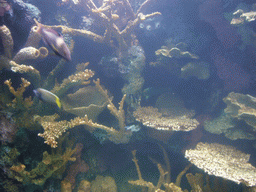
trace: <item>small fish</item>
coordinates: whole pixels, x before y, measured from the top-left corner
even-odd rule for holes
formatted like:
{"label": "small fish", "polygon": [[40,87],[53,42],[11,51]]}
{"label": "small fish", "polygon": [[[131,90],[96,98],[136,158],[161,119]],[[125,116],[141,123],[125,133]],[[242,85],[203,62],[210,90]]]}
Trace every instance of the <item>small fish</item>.
{"label": "small fish", "polygon": [[56,31],[52,29],[48,29],[44,27],[43,26],[43,25],[36,21],[36,23],[38,27],[37,32],[41,34],[44,42],[45,42],[45,44],[49,45],[55,53],[57,55],[63,58],[68,61],[71,61],[71,55],[70,51],[67,46],[64,40],[62,35]]}
{"label": "small fish", "polygon": [[132,124],[133,125],[129,125],[125,126],[126,131],[127,130],[130,130],[132,132],[137,132],[142,128],[138,125]]}
{"label": "small fish", "polygon": [[33,90],[33,91],[37,97],[43,101],[50,103],[51,103],[58,106],[60,110],[61,108],[61,103],[59,98],[57,98],[59,97],[49,91],[42,88],[40,88]]}

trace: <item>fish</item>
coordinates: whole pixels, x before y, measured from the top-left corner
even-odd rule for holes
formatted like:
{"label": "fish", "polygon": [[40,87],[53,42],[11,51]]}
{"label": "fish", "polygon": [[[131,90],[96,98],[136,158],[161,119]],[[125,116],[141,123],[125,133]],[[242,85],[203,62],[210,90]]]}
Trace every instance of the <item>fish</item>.
{"label": "fish", "polygon": [[40,23],[36,21],[37,27],[38,27],[37,32],[42,35],[42,38],[45,44],[49,46],[55,53],[57,55],[63,58],[68,61],[71,61],[71,55],[70,51],[67,46],[67,45],[64,40],[62,35],[56,31],[52,29],[48,29],[46,28]]}
{"label": "fish", "polygon": [[45,102],[47,102],[58,106],[59,109],[61,109],[61,103],[59,97],[54,94],[51,92],[42,88],[38,88],[34,90],[33,89],[34,94],[40,99]]}
{"label": "fish", "polygon": [[133,124],[131,125],[129,125],[125,126],[125,129],[130,131],[133,132],[137,132],[142,128],[137,124],[138,125]]}

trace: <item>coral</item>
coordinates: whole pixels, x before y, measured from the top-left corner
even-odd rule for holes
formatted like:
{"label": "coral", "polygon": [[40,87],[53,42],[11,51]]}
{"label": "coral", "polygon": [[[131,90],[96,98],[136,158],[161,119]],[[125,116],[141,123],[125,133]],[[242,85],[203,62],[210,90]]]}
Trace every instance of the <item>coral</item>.
{"label": "coral", "polygon": [[78,192],[91,192],[91,183],[89,182],[90,181],[82,180],[79,185],[78,190]]}
{"label": "coral", "polygon": [[65,167],[68,161],[74,161],[77,159],[71,156],[77,151],[77,148],[73,149],[73,150],[70,148],[66,148],[66,150],[63,154],[57,153],[47,154],[49,153],[45,151],[43,154],[43,158],[41,162],[37,164],[37,166],[33,169],[29,171],[26,171],[26,166],[22,164],[19,163],[18,165],[13,165],[10,169],[9,177],[12,178],[16,179],[18,181],[23,183],[24,184],[32,184],[40,185],[42,186],[48,178],[49,178],[55,174],[59,171],[63,170]]}
{"label": "coral", "polygon": [[13,41],[10,30],[4,25],[2,26],[0,26],[0,34],[2,41],[4,49],[4,53],[5,57],[8,57],[6,58],[11,59],[12,55],[13,47]]}
{"label": "coral", "polygon": [[243,95],[245,94],[230,92],[227,97],[222,100],[227,104],[227,108],[225,109],[225,113],[226,113],[232,117],[240,120],[244,120],[248,125],[252,126],[252,127],[255,132],[256,128],[256,98],[250,95]]}
{"label": "coral", "polygon": [[252,11],[244,13],[245,12],[241,9],[239,9],[233,13],[234,17],[231,21],[230,24],[235,25],[236,25],[244,24],[245,20],[247,22],[251,22],[255,20],[256,20],[256,11]]}
{"label": "coral", "polygon": [[87,118],[89,117],[86,115],[83,117],[77,117],[69,121],[65,120],[59,121],[54,121],[59,117],[57,114],[50,116],[43,116],[45,117],[36,116],[34,117],[35,121],[39,122],[42,126],[44,129],[44,133],[39,133],[38,136],[42,137],[46,140],[44,141],[53,148],[57,148],[57,143],[56,139],[60,137],[63,133],[67,131],[67,130],[79,125],[88,125],[88,126],[96,128],[101,129],[107,132],[109,140],[110,140],[115,143],[127,143],[132,134],[131,132],[126,130],[125,127],[125,119],[123,107],[125,96],[124,94],[124,96],[119,104],[119,109],[116,108],[109,97],[107,91],[103,89],[100,85],[100,83],[99,78],[97,81],[93,81],[98,89],[102,94],[104,96],[108,103],[107,107],[113,116],[115,116],[118,121],[118,129],[114,129],[113,127],[109,127],[101,124],[95,123],[91,120]]}
{"label": "coral", "polygon": [[241,128],[239,129],[240,128],[236,126],[235,122],[233,122],[233,117],[232,117],[225,113],[222,113],[220,116],[210,121],[208,120],[204,121],[204,129],[209,132],[215,134],[222,134],[222,132],[225,136],[226,137],[232,140],[243,139],[256,139],[252,134],[247,132]]}
{"label": "coral", "polygon": [[124,57],[123,60],[126,60],[119,65],[121,65],[125,63],[128,63],[124,65],[128,65],[123,69],[129,71],[127,72],[122,73],[122,77],[125,81],[126,82],[123,88],[122,89],[122,93],[127,95],[126,102],[129,106],[135,109],[140,105],[141,96],[142,90],[142,88],[144,84],[144,79],[141,74],[144,68],[145,64],[145,58],[146,60],[142,47],[138,46],[131,46],[128,50],[128,56]]}
{"label": "coral", "polygon": [[82,143],[78,143],[77,145],[76,143],[76,151],[73,155],[76,159],[74,163],[68,167],[70,168],[67,169],[68,173],[67,176],[63,179],[71,184],[71,188],[74,189],[75,185],[75,179],[78,173],[84,173],[88,171],[89,170],[89,166],[85,163],[85,161],[81,159],[81,153],[83,148],[83,144]]}
{"label": "coral", "polygon": [[93,120],[93,121],[97,120],[97,116],[103,111],[107,104],[107,101],[105,97],[101,94],[95,86],[87,86],[83,88],[81,88],[77,91],[75,93],[66,95],[62,100],[63,105],[63,109],[68,112],[78,116],[83,118],[87,114],[88,118]]}
{"label": "coral", "polygon": [[32,59],[37,59],[40,55],[40,51],[37,49],[33,47],[26,47],[24,48],[23,48],[20,50],[19,51],[15,56],[13,59],[13,61],[17,62],[15,63],[20,63],[27,60]]}
{"label": "coral", "polygon": [[[161,164],[160,163],[156,163],[160,174],[158,182],[156,186],[151,182],[145,181],[142,177],[138,162],[138,160],[136,157],[136,150],[134,150],[133,152],[132,150],[133,159],[132,159],[135,164],[138,176],[139,176],[139,179],[134,181],[131,180],[127,182],[131,183],[130,184],[139,186],[143,188],[143,191],[154,192],[152,191],[164,192],[166,191],[167,192],[171,191],[176,192],[183,192],[183,190],[179,187],[182,176],[184,175],[191,166],[192,165],[189,165],[177,176],[176,181],[175,183],[170,182],[168,176],[170,173],[167,172],[163,169]],[[166,190],[165,191],[161,190],[163,184]]]}
{"label": "coral", "polygon": [[210,144],[206,143],[201,143],[201,142],[197,144],[196,149],[185,150],[185,156],[188,160],[199,168],[202,169],[209,174],[224,178],[233,181],[237,183],[243,183],[247,186],[252,186],[256,185],[256,177],[255,179],[256,172],[256,168],[249,163],[248,163],[250,156],[249,154],[245,154],[231,146],[227,146],[215,143]]}
{"label": "coral", "polygon": [[[115,1],[103,1],[101,6],[97,7],[93,0],[88,1],[79,1],[74,4],[74,9],[86,10],[90,14],[92,18],[96,20],[97,25],[105,28],[105,32],[104,35],[99,35],[93,32],[86,30],[79,29],[75,29],[68,27],[60,25],[56,26],[49,26],[43,25],[44,27],[49,28],[61,30],[62,34],[69,34],[73,36],[80,36],[92,39],[94,41],[101,43],[105,43],[120,50],[123,50],[130,46],[131,36],[136,26],[138,26],[143,20],[154,17],[155,15],[159,15],[162,13],[156,12],[144,15],[142,12],[149,5],[150,1],[149,0],[145,1],[137,11],[138,12],[134,12],[128,0],[124,0],[119,2]],[[118,41],[118,45],[115,45],[114,41]]]}
{"label": "coral", "polygon": [[[72,87],[74,87],[80,85],[86,85],[90,83],[89,79],[94,76],[94,72],[85,68],[87,67],[89,63],[88,62],[86,63],[78,64],[78,66],[77,70],[74,75],[70,75],[68,78],[64,79],[60,85],[59,84],[55,84],[54,89],[53,87],[52,92],[61,97]],[[50,83],[48,82],[47,82],[52,80],[54,76],[51,73],[49,77],[46,81],[46,84]],[[51,77],[51,80],[50,79]]]}
{"label": "coral", "polygon": [[[28,75],[31,79],[32,80],[34,85],[38,85],[40,80],[40,75],[39,71],[34,68],[34,67],[21,64],[22,65],[17,64],[13,59],[12,61],[13,41],[12,36],[9,30],[6,26],[1,26],[0,29],[0,36],[1,36],[5,54],[2,56],[0,56],[0,69],[1,69],[5,68],[10,69],[15,72],[24,73]],[[39,57],[42,52],[42,57],[43,57],[47,54],[45,48],[39,51],[34,48],[25,48],[18,52],[17,54],[16,61],[21,61],[25,59],[31,59],[37,57]]]}
{"label": "coral", "polygon": [[24,47],[31,47],[29,46],[34,47],[38,47],[39,43],[40,42],[42,37],[41,38],[41,34],[37,32],[37,26],[33,26],[30,31],[28,38]]}
{"label": "coral", "polygon": [[[52,148],[56,148],[57,147],[57,143],[56,139],[64,133],[67,129],[72,128],[71,124],[67,121],[65,120],[56,122],[55,119],[59,118],[60,117],[56,114],[55,114],[51,116],[43,116],[45,117],[36,116],[34,117],[35,121],[39,122],[42,126],[44,129],[44,133],[39,133],[38,136],[42,137],[45,139],[45,143],[46,143],[52,147]],[[76,126],[75,124],[74,126]]]}
{"label": "coral", "polygon": [[117,187],[115,181],[112,177],[108,176],[104,177],[99,175],[100,176],[97,176],[95,180],[91,182],[91,192],[117,192]]}
{"label": "coral", "polygon": [[190,53],[190,52],[184,50],[185,45],[182,44],[184,43],[179,43],[175,45],[173,45],[175,46],[170,48],[166,46],[162,46],[161,49],[159,49],[154,53],[158,56],[162,55],[161,56],[173,58],[185,58],[198,59],[198,56],[195,55]]}
{"label": "coral", "polygon": [[[155,67],[164,67],[172,74],[176,76],[178,75],[179,76],[183,78],[188,78],[191,76],[195,76],[201,79],[204,78],[204,79],[209,77],[209,69],[208,65],[204,62],[196,61],[195,63],[194,61],[199,59],[200,58],[196,55],[187,51],[187,44],[183,43],[184,42],[176,43],[171,38],[166,41],[166,45],[162,46],[161,47],[161,48],[155,51],[155,55],[157,56],[157,60],[156,62],[152,62],[149,64]],[[182,61],[188,62],[186,61],[190,61],[192,62],[186,64]]]}
{"label": "coral", "polygon": [[26,110],[30,108],[32,106],[33,102],[31,99],[31,97],[23,99],[23,94],[26,89],[30,84],[30,82],[23,78],[21,78],[22,82],[22,83],[18,89],[16,90],[12,87],[12,83],[10,79],[5,81],[4,83],[7,85],[10,91],[15,97],[16,98],[12,101],[13,102],[7,105],[11,106],[13,109],[20,110]]}
{"label": "coral", "polygon": [[149,107],[139,107],[133,114],[136,120],[140,122],[144,125],[158,130],[175,131],[189,131],[195,129],[198,125],[199,124],[196,119],[190,119],[189,117],[185,116],[175,117],[177,118],[163,116],[163,114],[159,112],[157,108]]}

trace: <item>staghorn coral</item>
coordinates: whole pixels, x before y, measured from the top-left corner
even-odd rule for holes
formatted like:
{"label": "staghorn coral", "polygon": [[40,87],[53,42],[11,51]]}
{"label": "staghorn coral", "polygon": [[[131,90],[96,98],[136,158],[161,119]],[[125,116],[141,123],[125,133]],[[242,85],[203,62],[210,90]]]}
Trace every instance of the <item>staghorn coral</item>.
{"label": "staghorn coral", "polygon": [[68,78],[64,79],[60,85],[59,84],[55,84],[55,86],[52,90],[52,92],[56,94],[60,97],[61,97],[72,87],[74,87],[80,85],[86,85],[90,83],[89,79],[94,76],[94,72],[88,69],[84,69],[88,66],[89,62],[78,65],[78,66],[77,70],[74,75],[70,75]]}
{"label": "staghorn coral", "polygon": [[252,127],[255,132],[256,128],[256,98],[250,95],[246,95],[238,93],[230,92],[227,97],[222,100],[227,104],[227,106],[225,110],[224,110],[226,114],[230,115],[231,117],[236,118],[240,120],[244,120],[246,123]]}
{"label": "staghorn coral", "polygon": [[65,170],[65,167],[69,160],[70,161],[75,161],[76,159],[77,158],[71,156],[78,150],[77,147],[73,149],[69,148],[66,148],[65,152],[63,154],[59,153],[55,153],[49,154],[46,150],[43,154],[43,158],[41,162],[33,169],[29,171],[26,171],[26,166],[20,163],[16,165],[13,165],[10,169],[9,177],[15,179],[20,182],[24,184],[33,184],[40,185],[42,186],[48,178],[49,178],[60,171],[62,174],[62,170]]}
{"label": "staghorn coral", "polygon": [[[161,14],[160,12],[156,12],[149,14],[144,15],[142,12],[144,11],[146,7],[150,5],[150,1],[146,0],[136,12],[132,8],[128,0],[118,1],[113,1],[107,0],[103,1],[100,7],[97,7],[93,0],[87,1],[79,1],[73,5],[73,9],[79,9],[82,11],[86,10],[91,16],[91,17],[97,21],[96,24],[102,26],[100,27],[105,27],[105,31],[104,35],[99,35],[96,33],[87,30],[79,29],[75,29],[68,27],[60,25],[56,26],[49,26],[43,25],[47,28],[58,29],[64,34],[69,34],[73,36],[81,36],[92,39],[94,41],[101,43],[105,43],[120,50],[118,51],[123,50],[130,46],[131,39],[131,35],[136,27],[144,20]],[[118,45],[115,45],[114,41],[118,41]],[[38,22],[35,20],[36,24]]]}
{"label": "staghorn coral", "polygon": [[55,121],[59,116],[56,114],[49,116],[39,117],[41,116],[35,116],[34,119],[41,124],[44,129],[44,133],[39,133],[38,136],[45,138],[45,142],[53,148],[57,148],[57,143],[56,139],[57,139],[65,132],[69,129],[79,125],[86,125],[106,131],[108,135],[108,139],[115,143],[127,143],[131,136],[131,132],[125,129],[125,119],[123,107],[125,96],[124,96],[119,104],[119,108],[117,109],[112,102],[108,95],[107,91],[103,89],[100,85],[99,79],[96,81],[94,81],[95,85],[106,99],[108,103],[107,107],[113,116],[115,116],[118,121],[118,129],[114,129],[113,127],[109,127],[101,124],[95,123],[91,120],[87,118],[89,117],[86,115],[83,117],[77,117],[69,121],[65,120],[59,121]]}
{"label": "staghorn coral", "polygon": [[190,131],[196,128],[199,124],[196,119],[190,119],[189,117],[185,116],[179,116],[175,118],[171,117],[167,117],[163,116],[163,114],[159,112],[157,108],[149,107],[139,107],[133,114],[136,120],[140,122],[144,125],[158,130],[175,131]]}
{"label": "staghorn coral", "polygon": [[9,106],[16,110],[25,110],[29,109],[32,105],[33,103],[31,99],[31,97],[23,99],[23,94],[26,89],[30,84],[30,82],[23,78],[21,78],[22,82],[22,83],[18,89],[16,91],[12,86],[12,84],[11,79],[5,81],[4,83],[8,86],[9,90],[15,97],[16,98],[12,101],[13,102],[7,105]]}
{"label": "staghorn coral", "polygon": [[[134,181],[134,180],[127,181],[131,184],[134,185],[136,185],[142,187],[143,191],[154,192],[156,191],[161,192],[171,192],[169,191],[178,192],[183,192],[183,190],[180,188],[180,182],[182,177],[187,171],[191,166],[191,164],[186,167],[185,168],[182,172],[180,172],[176,179],[176,183],[172,183],[168,177],[169,173],[165,171],[160,163],[156,163],[160,174],[158,182],[156,186],[151,182],[145,181],[142,177],[138,162],[138,160],[136,157],[136,150],[134,150],[133,152],[132,150],[133,159],[132,159],[135,164],[137,172],[139,179]],[[165,187],[165,191],[161,189],[162,187],[163,186]],[[184,191],[184,192],[188,191],[186,190]]]}
{"label": "staghorn coral", "polygon": [[82,143],[78,143],[77,145],[76,143],[76,151],[73,155],[76,159],[74,163],[73,164],[69,166],[68,170],[68,174],[67,175],[64,179],[63,182],[65,183],[69,182],[71,184],[71,188],[74,189],[75,185],[75,179],[78,173],[82,172],[83,173],[87,172],[89,170],[89,166],[85,163],[85,161],[81,159],[81,155],[83,147],[83,145]]}
{"label": "staghorn coral", "polygon": [[231,146],[227,146],[215,143],[210,144],[206,143],[201,143],[201,142],[197,144],[196,149],[185,150],[185,156],[188,160],[199,168],[202,169],[209,174],[224,178],[233,181],[237,183],[243,183],[249,187],[256,185],[256,177],[255,179],[256,172],[256,168],[249,163],[248,163],[250,156],[249,154],[245,154]]}

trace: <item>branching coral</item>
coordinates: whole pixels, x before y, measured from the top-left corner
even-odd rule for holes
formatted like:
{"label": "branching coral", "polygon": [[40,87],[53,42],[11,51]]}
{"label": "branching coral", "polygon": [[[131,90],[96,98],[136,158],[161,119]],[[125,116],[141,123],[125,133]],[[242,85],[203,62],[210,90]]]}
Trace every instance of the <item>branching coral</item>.
{"label": "branching coral", "polygon": [[[128,181],[130,184],[139,186],[147,190],[145,191],[152,192],[156,191],[161,192],[171,192],[169,191],[178,192],[183,192],[183,191],[180,187],[180,181],[182,177],[187,171],[191,166],[192,165],[189,165],[177,176],[175,184],[169,181],[168,182],[167,175],[171,173],[169,173],[165,171],[160,163],[157,163],[157,166],[160,174],[158,182],[156,186],[151,182],[145,181],[142,177],[138,162],[138,160],[136,157],[136,150],[134,150],[133,152],[132,150],[133,159],[132,159],[135,164],[138,176],[139,176],[139,179],[134,181]],[[161,189],[162,185],[164,186],[166,190],[165,191]]]}
{"label": "branching coral", "polygon": [[256,168],[252,166],[249,162],[250,155],[242,152],[238,150],[231,146],[227,146],[215,143],[210,144],[206,143],[201,143],[201,142],[197,144],[196,149],[191,149],[186,151],[185,156],[189,161],[209,174],[224,178],[233,181],[237,183],[243,183],[247,186],[256,186],[256,177],[255,179],[256,172]]}
{"label": "branching coral", "polygon": [[[101,6],[97,7],[93,0],[86,1],[79,1],[75,4],[75,8],[82,9],[88,11],[93,18],[98,21],[96,23],[102,27],[105,27],[105,31],[104,35],[99,35],[90,31],[78,29],[75,29],[60,25],[56,26],[48,26],[44,25],[44,27],[55,29],[60,29],[63,34],[69,34],[73,36],[81,36],[92,39],[94,41],[101,43],[105,43],[120,50],[123,50],[130,46],[131,40],[131,36],[136,26],[146,19],[154,17],[156,15],[160,15],[160,12],[156,12],[149,14],[144,15],[142,12],[150,3],[150,0],[146,0],[140,7],[136,13],[132,8],[128,0],[118,1],[107,0],[103,1]],[[114,41],[118,41],[118,45],[115,45]]]}
{"label": "branching coral", "polygon": [[91,82],[90,81],[89,79],[94,76],[94,72],[85,68],[87,67],[89,63],[88,62],[86,63],[78,64],[77,70],[75,73],[75,74],[69,76],[68,78],[64,79],[60,85],[59,84],[55,84],[55,86],[52,91],[54,93],[61,97],[72,87],[74,87],[80,85],[87,85]]}
{"label": "branching coral", "polygon": [[13,102],[7,105],[11,106],[13,109],[18,110],[25,110],[29,109],[32,105],[33,103],[31,99],[31,97],[23,99],[23,94],[26,89],[30,84],[30,82],[23,78],[21,78],[22,82],[22,83],[18,89],[16,90],[12,87],[12,83],[10,79],[5,81],[4,83],[7,85],[10,91],[15,97],[16,98],[12,101]]}
{"label": "branching coral", "polygon": [[75,161],[76,159],[77,158],[71,156],[78,150],[77,147],[73,149],[69,148],[65,149],[67,150],[62,154],[58,154],[52,153],[54,154],[49,154],[45,151],[43,154],[43,158],[41,162],[33,169],[29,171],[25,170],[26,166],[23,164],[13,165],[10,169],[10,177],[15,179],[23,183],[24,184],[30,184],[43,185],[47,179],[51,177],[53,174],[62,169],[65,167],[68,161]]}
{"label": "branching coral", "polygon": [[58,115],[39,117],[41,116],[36,116],[35,119],[37,121],[42,125],[44,129],[44,133],[39,133],[38,135],[44,138],[46,143],[52,147],[55,148],[57,147],[57,143],[56,139],[60,137],[62,133],[69,129],[79,125],[86,125],[106,131],[109,137],[109,140],[113,141],[115,143],[126,143],[128,142],[132,132],[126,131],[125,126],[125,119],[123,107],[125,96],[124,94],[124,96],[119,104],[119,108],[117,109],[112,102],[112,101],[109,97],[106,90],[103,89],[100,85],[100,81],[98,80],[96,81],[93,82],[97,85],[96,86],[106,99],[108,103],[107,107],[111,113],[113,115],[118,119],[119,125],[118,129],[114,129],[113,127],[109,127],[101,124],[95,123],[92,120],[88,119],[87,115],[84,116],[86,117],[77,117],[69,121],[65,120],[59,121],[55,121],[58,117]]}

